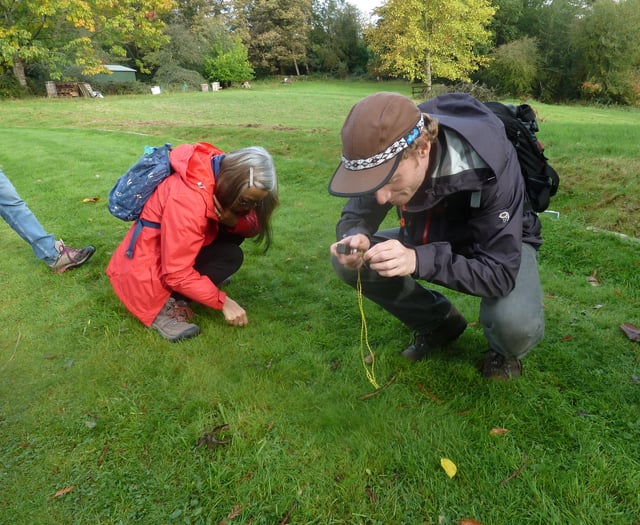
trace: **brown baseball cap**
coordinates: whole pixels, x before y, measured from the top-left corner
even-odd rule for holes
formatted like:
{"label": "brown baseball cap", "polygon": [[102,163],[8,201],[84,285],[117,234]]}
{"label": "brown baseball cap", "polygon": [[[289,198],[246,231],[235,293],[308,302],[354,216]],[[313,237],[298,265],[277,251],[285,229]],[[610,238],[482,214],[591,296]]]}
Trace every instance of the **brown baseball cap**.
{"label": "brown baseball cap", "polygon": [[413,143],[424,126],[421,110],[417,106],[411,99],[400,94],[389,92],[379,92],[365,98],[353,106],[345,121],[341,131],[342,145],[342,159],[329,184],[329,193],[336,196],[352,197],[374,193],[390,180],[402,158],[401,153]]}

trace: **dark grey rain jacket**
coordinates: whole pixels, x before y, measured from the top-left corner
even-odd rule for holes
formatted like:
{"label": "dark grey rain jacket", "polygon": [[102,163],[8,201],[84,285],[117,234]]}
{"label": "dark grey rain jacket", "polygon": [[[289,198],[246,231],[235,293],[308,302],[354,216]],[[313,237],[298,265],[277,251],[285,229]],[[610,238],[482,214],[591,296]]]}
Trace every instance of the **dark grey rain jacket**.
{"label": "dark grey rain jacket", "polygon": [[[423,185],[403,210],[399,210],[402,243],[415,249],[417,256],[417,267],[414,277],[466,293],[483,297],[504,297],[513,289],[520,262],[522,241],[538,248],[541,243],[541,225],[535,212],[525,209],[526,193],[515,150],[506,136],[501,121],[479,101],[465,94],[455,93],[440,96],[418,105],[421,110],[440,122],[435,163],[433,158]],[[373,195],[348,199],[336,229],[338,239],[358,233],[373,237],[392,206],[378,204]]]}

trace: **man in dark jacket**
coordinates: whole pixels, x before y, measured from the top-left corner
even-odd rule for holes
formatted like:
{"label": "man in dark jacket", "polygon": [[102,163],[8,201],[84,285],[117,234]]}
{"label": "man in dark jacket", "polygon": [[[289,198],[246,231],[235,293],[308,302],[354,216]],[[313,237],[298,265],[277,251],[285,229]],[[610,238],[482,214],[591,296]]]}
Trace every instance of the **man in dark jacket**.
{"label": "man in dark jacket", "polygon": [[[446,94],[417,106],[408,97],[384,92],[368,96],[353,107],[342,128],[343,157],[328,187],[332,195],[349,197],[336,228],[338,241],[331,246],[335,271],[341,279],[355,288],[359,271],[363,294],[399,319],[414,332],[414,342],[401,353],[410,361],[420,360],[459,337],[467,326],[465,318],[442,293],[421,286],[419,279],[481,298],[480,319],[489,348],[480,367],[486,378],[508,379],[522,375],[522,357],[544,337],[542,296],[536,252],[541,243],[540,222],[528,204],[516,152],[505,134],[502,123],[480,102],[466,94]],[[378,231],[380,225],[393,206],[399,211],[400,228]]]}

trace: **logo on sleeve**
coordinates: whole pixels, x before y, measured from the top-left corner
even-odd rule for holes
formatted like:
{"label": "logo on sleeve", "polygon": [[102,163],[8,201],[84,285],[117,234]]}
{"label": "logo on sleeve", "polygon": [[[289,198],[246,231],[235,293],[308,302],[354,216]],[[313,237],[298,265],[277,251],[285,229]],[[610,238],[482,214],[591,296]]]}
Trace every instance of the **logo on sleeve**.
{"label": "logo on sleeve", "polygon": [[503,211],[499,214],[499,218],[503,223],[507,223],[510,219],[510,215],[508,211]]}

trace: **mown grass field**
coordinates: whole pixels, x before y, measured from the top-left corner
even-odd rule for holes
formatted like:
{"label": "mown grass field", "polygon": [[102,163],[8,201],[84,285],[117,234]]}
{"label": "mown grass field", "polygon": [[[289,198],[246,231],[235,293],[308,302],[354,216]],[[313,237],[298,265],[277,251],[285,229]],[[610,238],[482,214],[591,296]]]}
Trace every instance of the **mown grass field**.
{"label": "mown grass field", "polygon": [[[333,276],[328,251],[343,201],[328,195],[326,188],[340,155],[339,129],[350,107],[366,94],[384,89],[410,94],[407,84],[301,82],[290,85],[258,83],[248,90],[84,99],[0,101],[0,165],[46,228],[72,246],[96,245],[98,252],[87,266],[54,276],[4,222],[0,223],[2,299],[0,309],[0,524],[459,524],[470,518],[484,525],[640,524],[640,343],[628,339],[619,327],[624,322],[640,325],[640,158],[640,111],[534,104],[541,121],[540,137],[562,178],[560,193],[542,218],[545,242],[539,253],[547,322],[546,339],[525,359],[525,376],[510,383],[485,382],[475,368],[486,347],[480,326],[474,322],[450,349],[414,366],[398,355],[413,335],[373,305],[365,304],[370,342],[377,355],[375,373],[379,383],[396,380],[376,396],[365,375],[360,356],[360,319],[355,294]],[[230,150],[253,144],[263,145],[273,154],[280,178],[281,204],[275,215],[273,248],[266,254],[248,242],[245,263],[226,291],[247,309],[251,325],[242,330],[227,326],[219,313],[195,306],[201,336],[173,345],[138,323],[116,299],[103,270],[129,225],[109,216],[105,199],[116,178],[141,154],[143,146],[204,140]],[[478,299],[449,292],[452,300],[471,322],[477,319]],[[451,480],[439,465],[443,456],[457,464],[458,473]]]}

